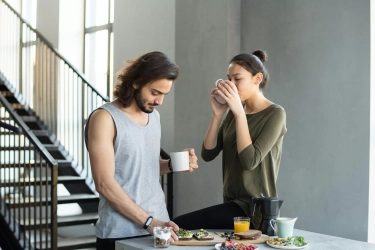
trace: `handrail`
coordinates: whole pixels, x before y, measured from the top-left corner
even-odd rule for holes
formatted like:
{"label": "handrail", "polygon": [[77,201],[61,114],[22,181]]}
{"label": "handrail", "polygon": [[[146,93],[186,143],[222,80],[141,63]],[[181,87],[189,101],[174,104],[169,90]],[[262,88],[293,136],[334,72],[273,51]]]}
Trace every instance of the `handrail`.
{"label": "handrail", "polygon": [[37,35],[49,48],[50,49],[64,61],[71,69],[90,86],[99,96],[107,101],[109,101],[109,97],[105,96],[104,96],[92,85],[90,83],[86,77],[79,71],[63,56],[62,55],[42,34],[31,26],[17,11],[13,9],[13,7],[9,5],[6,1],[2,0],[0,0],[1,1],[6,5],[7,5],[10,10],[25,24],[27,25],[27,27],[37,34]]}
{"label": "handrail", "polygon": [[[46,249],[42,245],[42,231],[47,232],[47,238],[45,239],[44,246],[49,249],[57,250],[57,205],[58,163],[15,111],[4,96],[0,91],[0,114],[1,118],[12,122],[14,125],[2,122],[2,127],[0,131],[0,170],[3,170],[0,181],[0,187],[2,191],[0,194],[0,212],[4,219],[11,229],[19,245],[24,249],[35,249],[39,243],[39,249]],[[29,225],[34,222],[36,226],[33,230],[33,235],[25,232],[19,222],[20,220]],[[42,187],[40,179],[44,172],[46,179],[46,185]],[[13,134],[3,131],[8,128],[17,132]],[[43,215],[50,219],[50,223],[42,221]],[[0,75],[0,81],[5,84],[6,80]]]}
{"label": "handrail", "polygon": [[57,161],[55,160],[43,145],[31,131],[24,121],[20,118],[18,114],[13,111],[13,109],[9,103],[4,96],[3,96],[0,91],[0,103],[2,103],[3,107],[7,110],[12,117],[15,122],[19,125],[21,129],[30,141],[39,149],[43,156],[48,162],[49,164],[54,165],[58,165]]}
{"label": "handrail", "polygon": [[19,128],[6,123],[0,121],[0,127],[2,127],[15,133],[19,134],[23,131]]}

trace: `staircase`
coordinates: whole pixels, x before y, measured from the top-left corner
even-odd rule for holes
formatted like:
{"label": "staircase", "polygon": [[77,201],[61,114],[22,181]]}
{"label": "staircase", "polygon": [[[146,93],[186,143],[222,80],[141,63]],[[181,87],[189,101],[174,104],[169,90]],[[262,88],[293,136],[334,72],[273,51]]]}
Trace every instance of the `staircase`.
{"label": "staircase", "polygon": [[19,128],[20,134],[0,128],[0,247],[6,240],[14,243],[10,249],[77,249],[95,247],[95,229],[94,225],[98,218],[97,212],[99,199],[95,189],[90,169],[88,155],[84,145],[83,132],[87,117],[96,108],[108,101],[107,97],[101,95],[94,87],[90,85],[83,75],[79,72],[39,33],[34,29],[4,1],[0,1],[0,122]]}
{"label": "staircase", "polygon": [[[80,72],[75,69],[38,31],[34,29],[17,13],[4,0],[0,0],[0,174],[0,248],[16,250],[21,249],[79,249],[95,247],[95,224],[98,218],[97,210],[99,201],[91,173],[88,154],[84,144],[84,127],[91,112],[109,100],[99,93]],[[166,201],[169,214],[173,219],[173,176],[170,174],[161,178],[161,185],[166,191]],[[161,149],[161,158],[168,159],[168,155]],[[14,131],[3,128],[4,123],[7,127],[11,126]]]}
{"label": "staircase", "polygon": [[[78,204],[82,210],[81,214],[66,216],[57,216],[57,231],[63,231],[66,227],[71,231],[78,231],[92,232],[90,236],[74,237],[59,237],[57,240],[57,249],[77,249],[82,248],[95,247],[94,225],[98,218],[97,210],[99,198],[97,194],[93,191],[91,186],[86,184],[86,177],[81,175],[74,166],[74,162],[64,148],[32,111],[21,104],[14,93],[8,88],[3,76],[0,75],[0,109],[0,120],[5,121],[13,121],[12,117],[5,110],[6,104],[14,110],[16,114],[30,130],[53,158],[55,159],[58,166],[57,171],[57,184],[62,184],[69,191],[70,195],[57,196],[56,204],[58,208],[60,204]],[[26,164],[17,160],[10,163],[3,163],[8,153],[10,155],[18,151],[26,151],[28,147],[12,146],[3,147],[6,142],[6,138],[2,143],[0,159],[0,169],[2,173],[0,176],[0,188],[4,201],[8,208],[15,217],[21,231],[25,233],[27,239],[35,249],[49,249],[48,242],[44,239],[52,236],[45,235],[46,231],[50,231],[52,218],[46,215],[53,204],[52,198],[38,194],[47,192],[43,189],[47,186],[51,186],[51,179],[48,175],[47,165],[40,162],[36,162],[35,169],[27,173],[26,167],[20,168]],[[5,136],[11,136],[11,132],[4,132],[0,133],[0,137]],[[17,187],[27,187],[25,191]],[[32,216],[22,216],[23,213],[29,214]],[[39,211],[43,208],[44,206],[46,211]],[[30,146],[31,150],[36,146]]]}

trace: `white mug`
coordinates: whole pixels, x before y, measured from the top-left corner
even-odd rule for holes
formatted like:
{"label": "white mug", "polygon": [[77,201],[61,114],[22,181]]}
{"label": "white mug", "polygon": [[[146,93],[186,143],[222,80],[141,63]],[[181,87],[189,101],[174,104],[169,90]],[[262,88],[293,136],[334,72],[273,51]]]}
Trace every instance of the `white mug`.
{"label": "white mug", "polygon": [[187,151],[184,151],[180,152],[171,152],[170,155],[172,167],[174,172],[184,171],[188,171],[189,169],[189,152]]}
{"label": "white mug", "polygon": [[[221,95],[216,94],[216,91],[214,92],[215,98],[219,103],[224,104],[226,103],[225,99],[220,96]],[[217,86],[220,81],[224,81],[222,79],[218,79],[215,83],[215,86]]]}

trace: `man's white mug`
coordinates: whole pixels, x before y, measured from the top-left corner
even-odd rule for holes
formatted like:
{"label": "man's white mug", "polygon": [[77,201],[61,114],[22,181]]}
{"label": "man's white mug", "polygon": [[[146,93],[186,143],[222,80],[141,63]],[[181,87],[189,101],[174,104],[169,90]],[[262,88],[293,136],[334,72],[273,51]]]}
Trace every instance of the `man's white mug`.
{"label": "man's white mug", "polygon": [[170,155],[172,167],[174,172],[184,171],[188,171],[189,169],[189,152],[187,151],[183,151],[179,152],[171,152]]}

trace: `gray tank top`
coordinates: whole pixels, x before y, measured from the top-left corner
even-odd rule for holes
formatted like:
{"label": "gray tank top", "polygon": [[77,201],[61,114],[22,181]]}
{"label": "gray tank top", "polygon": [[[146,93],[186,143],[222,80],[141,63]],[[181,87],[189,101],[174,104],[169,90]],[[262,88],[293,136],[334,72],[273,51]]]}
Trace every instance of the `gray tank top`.
{"label": "gray tank top", "polygon": [[[160,172],[159,157],[160,159],[160,148],[161,130],[159,117],[156,112],[149,113],[149,121],[146,126],[142,126],[135,123],[127,117],[127,115],[111,103],[107,103],[100,107],[109,112],[113,119],[116,129],[117,134],[114,147],[115,155],[115,173],[114,178],[136,204],[146,211],[150,215],[163,221],[169,221],[169,217],[167,211],[163,192],[159,182]],[[100,238],[119,238],[149,234],[142,227],[121,214],[113,208],[103,196],[99,195],[99,219],[96,225],[96,236]],[[87,146],[88,136],[87,138],[89,122],[85,129],[85,140]]]}

